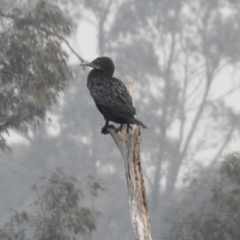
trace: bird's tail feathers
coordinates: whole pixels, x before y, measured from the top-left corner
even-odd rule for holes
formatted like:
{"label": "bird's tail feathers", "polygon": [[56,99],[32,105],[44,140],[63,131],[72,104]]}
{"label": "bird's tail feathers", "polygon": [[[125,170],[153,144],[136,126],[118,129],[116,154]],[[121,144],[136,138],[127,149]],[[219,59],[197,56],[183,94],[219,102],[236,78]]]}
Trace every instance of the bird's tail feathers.
{"label": "bird's tail feathers", "polygon": [[136,119],[135,118],[133,122],[135,122],[133,123],[140,126],[146,129],[148,128],[140,121]]}

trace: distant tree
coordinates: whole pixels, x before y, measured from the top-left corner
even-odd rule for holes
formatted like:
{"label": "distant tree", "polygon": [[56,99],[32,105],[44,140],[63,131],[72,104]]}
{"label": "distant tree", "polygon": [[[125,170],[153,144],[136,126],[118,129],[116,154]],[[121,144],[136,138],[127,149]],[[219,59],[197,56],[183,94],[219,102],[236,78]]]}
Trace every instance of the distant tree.
{"label": "distant tree", "polygon": [[[31,189],[35,192],[36,198],[31,205],[31,211],[25,211],[19,212],[14,210],[14,213],[10,220],[0,231],[0,240],[22,240],[26,239],[39,240],[65,240],[86,239],[90,239],[92,232],[96,230],[96,219],[100,213],[96,211],[92,210],[83,203],[86,190],[83,190],[83,186],[79,187],[75,178],[66,175],[59,169],[54,171],[49,178],[43,178],[45,181],[45,185],[41,186],[33,185]],[[99,190],[104,190],[99,183],[88,176],[88,181],[83,181],[87,183],[87,189],[95,198],[97,195]]]}
{"label": "distant tree", "polygon": [[202,239],[215,240],[231,240],[240,239],[239,225],[240,223],[240,153],[234,153],[226,156],[214,178],[214,181],[210,183],[211,189],[211,197],[210,201],[206,202],[204,208],[200,208],[195,212],[176,220],[169,240],[191,240],[193,239],[198,240]]}
{"label": "distant tree", "polygon": [[40,119],[44,119],[46,113],[46,109],[54,103],[61,92],[64,90],[70,71],[67,65],[68,54],[62,49],[62,43],[66,44],[71,48],[65,38],[70,35],[73,29],[73,25],[71,19],[57,6],[41,0],[30,9],[22,8],[1,2],[0,9],[0,26],[1,30],[0,37],[0,131],[0,148],[3,149],[7,148],[6,140],[3,134],[8,132],[10,128],[19,131],[27,131],[31,123],[37,124]]}
{"label": "distant tree", "polygon": [[[151,135],[145,139],[147,162],[153,167],[148,179],[150,190],[150,208],[153,214],[153,226],[158,232],[155,237],[159,236],[159,232],[165,228],[159,228],[159,219],[169,216],[172,206],[168,201],[175,201],[177,191],[176,186],[183,170],[187,165],[196,167],[196,162],[204,151],[211,151],[208,161],[216,162],[228,145],[240,127],[239,112],[226,103],[225,97],[240,89],[240,85],[237,77],[240,60],[240,49],[237,43],[240,35],[239,20],[239,4],[233,1],[221,0],[208,1],[204,0],[172,0],[170,1],[151,1],[147,4],[143,1],[124,2],[118,9],[115,20],[110,31],[111,36],[110,45],[116,55],[117,63],[120,67],[119,71],[124,73],[128,78],[133,80],[135,88],[139,90],[139,98],[135,98],[140,114],[142,109],[147,118],[146,122],[150,127]],[[223,94],[219,94],[219,85],[224,81],[229,82],[229,87]]]}
{"label": "distant tree", "polygon": [[[146,152],[145,158],[150,170],[148,180],[150,199],[150,207],[153,218],[152,224],[156,237],[159,237],[159,232],[163,232],[167,229],[159,226],[163,219],[170,216],[173,208],[169,202],[174,202],[178,191],[175,187],[178,182],[183,169],[186,170],[186,166],[196,167],[196,162],[204,151],[211,151],[208,161],[212,161],[213,165],[234,139],[234,134],[240,129],[239,111],[228,105],[225,98],[239,90],[240,85],[238,80],[240,57],[240,49],[238,45],[238,40],[240,35],[239,20],[239,2],[226,0],[193,0],[148,1],[147,5],[145,1],[120,1],[117,6],[110,0],[95,1],[95,0],[85,1],[85,7],[91,11],[96,21],[95,27],[98,34],[98,52],[102,55],[110,55],[115,57],[117,74],[122,74],[124,80],[132,80],[135,91],[135,101],[138,108],[138,113],[147,122],[150,127],[146,134],[144,145]],[[224,81],[229,83],[229,88],[221,95],[218,88]],[[92,137],[93,144],[96,138]]]}

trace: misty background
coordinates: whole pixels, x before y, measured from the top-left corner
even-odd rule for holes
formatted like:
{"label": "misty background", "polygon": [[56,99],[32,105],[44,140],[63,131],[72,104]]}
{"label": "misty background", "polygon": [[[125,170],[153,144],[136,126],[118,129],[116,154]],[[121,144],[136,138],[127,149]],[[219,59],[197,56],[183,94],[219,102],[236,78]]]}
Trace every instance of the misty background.
{"label": "misty background", "polygon": [[[110,240],[133,239],[129,212],[127,190],[124,167],[118,150],[110,136],[101,135],[101,129],[104,123],[102,115],[98,112],[86,86],[86,81],[89,70],[81,68],[79,59],[59,36],[63,36],[79,56],[89,62],[99,56],[108,56],[114,61],[116,70],[114,75],[125,83],[132,82],[134,99],[138,118],[149,127],[143,131],[142,163],[147,191],[153,239],[192,239],[186,237],[180,238],[182,226],[186,219],[200,212],[214,213],[216,204],[212,199],[213,190],[221,191],[214,185],[225,171],[219,172],[224,156],[232,152],[239,151],[240,103],[239,91],[240,35],[240,2],[232,0],[140,0],[122,1],[104,0],[8,1],[0,0],[1,48],[0,52],[1,60],[0,78],[1,116],[0,132],[1,136],[0,199],[0,226],[4,225],[12,214],[11,209],[23,210],[28,208],[34,194],[31,190],[31,185],[39,181],[42,176],[49,177],[54,169],[60,167],[62,171],[80,181],[90,174],[106,189],[95,198],[89,196],[84,199],[86,206],[101,212],[101,216],[96,219],[96,229],[92,234],[92,240],[103,239]],[[45,63],[52,67],[26,70],[26,64],[30,64],[26,59],[38,62],[43,67]],[[29,104],[12,104],[18,93]],[[22,117],[23,109],[29,109],[29,115]],[[46,53],[34,46],[39,43],[45,49]],[[10,118],[13,112],[18,111],[17,118]],[[47,49],[48,40],[55,47]],[[16,55],[17,61],[11,64],[11,60]],[[40,72],[50,71],[46,76]],[[35,81],[41,85],[28,84]],[[50,13],[43,17],[41,13]],[[11,111],[6,108],[11,105]],[[31,43],[31,37],[35,42]]]}

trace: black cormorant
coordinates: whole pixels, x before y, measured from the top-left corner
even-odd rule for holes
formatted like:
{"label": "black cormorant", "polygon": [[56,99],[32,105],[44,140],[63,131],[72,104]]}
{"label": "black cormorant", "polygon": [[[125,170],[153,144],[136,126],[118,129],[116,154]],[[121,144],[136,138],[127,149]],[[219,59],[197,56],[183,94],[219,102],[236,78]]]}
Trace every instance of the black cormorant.
{"label": "black cormorant", "polygon": [[109,127],[109,121],[121,124],[134,124],[147,128],[144,124],[135,118],[136,110],[133,104],[132,98],[128,90],[123,82],[113,76],[114,71],[115,69],[113,61],[108,57],[99,57],[89,63],[80,64],[82,66],[86,66],[94,68],[90,72],[87,79],[87,86],[89,90],[91,95],[95,102],[98,109],[104,117],[106,121],[105,126],[103,127],[101,132],[104,134],[108,133],[107,127]]}

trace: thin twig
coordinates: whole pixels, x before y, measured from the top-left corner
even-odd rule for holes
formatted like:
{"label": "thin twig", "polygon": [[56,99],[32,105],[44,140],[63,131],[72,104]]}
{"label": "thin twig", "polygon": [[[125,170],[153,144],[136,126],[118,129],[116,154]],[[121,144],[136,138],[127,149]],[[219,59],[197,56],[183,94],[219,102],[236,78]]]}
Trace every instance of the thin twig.
{"label": "thin twig", "polygon": [[56,33],[46,29],[40,26],[35,26],[44,32],[51,35],[55,36],[64,42],[76,57],[78,57],[78,59],[82,62],[80,63],[87,62],[82,58],[81,58],[79,54],[75,51],[64,37]]}

